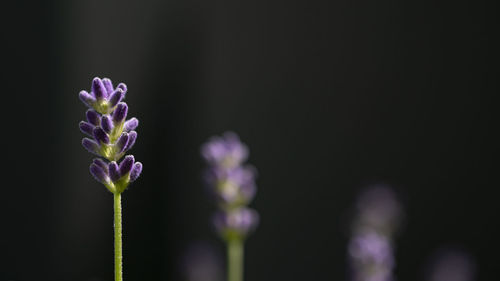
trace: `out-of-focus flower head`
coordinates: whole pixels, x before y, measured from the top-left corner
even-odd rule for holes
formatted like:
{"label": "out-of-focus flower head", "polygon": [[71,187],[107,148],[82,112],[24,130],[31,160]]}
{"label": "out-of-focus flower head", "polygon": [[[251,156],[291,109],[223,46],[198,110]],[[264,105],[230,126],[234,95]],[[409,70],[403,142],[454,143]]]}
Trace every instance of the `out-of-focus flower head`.
{"label": "out-of-focus flower head", "polygon": [[394,232],[401,221],[402,213],[402,208],[394,193],[388,186],[382,185],[378,185],[370,188],[361,193],[358,199],[353,220],[351,237],[348,247],[351,281],[392,281],[395,262],[393,255],[393,240]]}
{"label": "out-of-focus flower head", "polygon": [[256,169],[252,166],[244,164],[248,157],[249,152],[247,146],[241,142],[238,136],[232,132],[227,132],[220,136],[211,137],[208,142],[201,146],[201,154],[208,166],[204,173],[204,180],[220,209],[214,217],[214,223],[219,233],[225,238],[232,237],[235,235],[243,237],[247,235],[251,230],[255,228],[258,222],[258,216],[256,212],[246,207],[254,197],[257,189],[255,182],[256,174]]}

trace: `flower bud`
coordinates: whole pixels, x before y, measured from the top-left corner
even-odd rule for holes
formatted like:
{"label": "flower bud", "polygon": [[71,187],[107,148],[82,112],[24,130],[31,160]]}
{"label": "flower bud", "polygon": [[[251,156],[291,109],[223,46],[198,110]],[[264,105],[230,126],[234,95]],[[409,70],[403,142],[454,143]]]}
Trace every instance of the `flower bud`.
{"label": "flower bud", "polygon": [[92,88],[92,92],[97,100],[106,99],[107,97],[107,92],[105,87],[101,79],[97,77],[93,79]]}
{"label": "flower bud", "polygon": [[93,132],[93,135],[96,141],[99,143],[109,144],[110,140],[109,137],[104,130],[100,127],[96,127]]}
{"label": "flower bud", "polygon": [[118,104],[115,109],[112,116],[113,122],[116,124],[124,121],[127,115],[128,110],[128,106],[124,103],[122,102]]}
{"label": "flower bud", "polygon": [[120,164],[119,167],[120,176],[123,176],[131,172],[135,160],[134,157],[135,156],[129,155],[125,157]]}
{"label": "flower bud", "polygon": [[134,182],[140,175],[143,167],[141,162],[136,162],[133,167],[130,173],[130,182]]}

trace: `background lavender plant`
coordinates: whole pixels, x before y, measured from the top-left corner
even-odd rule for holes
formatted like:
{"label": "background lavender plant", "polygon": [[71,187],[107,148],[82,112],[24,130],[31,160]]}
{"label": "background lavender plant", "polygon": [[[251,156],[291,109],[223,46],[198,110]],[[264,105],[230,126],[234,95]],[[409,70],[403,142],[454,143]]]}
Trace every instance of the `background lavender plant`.
{"label": "background lavender plant", "polygon": [[378,185],[365,190],[359,197],[355,209],[355,216],[352,223],[351,236],[348,246],[348,255],[351,281],[390,281],[394,280],[393,271],[395,266],[394,247],[393,241],[395,232],[400,223],[402,212],[401,207],[392,190],[388,186]]}
{"label": "background lavender plant", "polygon": [[204,178],[211,194],[215,200],[219,210],[213,215],[213,224],[216,230],[227,244],[227,277],[229,281],[243,281],[243,243],[249,233],[257,226],[259,219],[257,212],[247,207],[255,195],[256,189],[255,181],[256,171],[252,166],[242,164],[248,159],[248,149],[246,145],[242,143],[237,135],[232,132],[226,132],[221,137],[217,136],[213,137],[206,143],[202,146],[201,153],[208,166],[204,174]]}
{"label": "background lavender plant", "polygon": [[81,121],[79,125],[81,131],[88,136],[82,140],[82,144],[89,152],[107,159],[109,164],[99,158],[95,158],[90,166],[90,172],[96,180],[102,183],[108,190],[114,194],[114,203],[115,251],[115,281],[123,281],[122,226],[121,193],[133,182],[138,178],[142,171],[142,163],[136,162],[133,155],[126,156],[119,164],[117,163],[135,143],[137,136],[136,129],[139,121],[135,118],[127,119],[128,105],[122,101],[127,91],[126,85],[120,82],[115,89],[111,80],[107,78],[101,79],[97,77],[92,80],[91,92],[82,91],[78,94],[80,99],[89,109],[86,113],[86,121]]}

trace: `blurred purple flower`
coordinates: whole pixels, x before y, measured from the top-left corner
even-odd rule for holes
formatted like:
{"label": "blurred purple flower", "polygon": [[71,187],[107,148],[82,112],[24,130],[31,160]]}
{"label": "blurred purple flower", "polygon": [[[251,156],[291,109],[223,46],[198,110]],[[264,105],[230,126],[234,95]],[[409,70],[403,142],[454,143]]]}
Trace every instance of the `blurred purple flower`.
{"label": "blurred purple flower", "polygon": [[255,168],[249,165],[242,165],[248,157],[248,149],[246,145],[242,143],[237,135],[231,132],[227,132],[220,136],[213,137],[201,147],[201,154],[208,166],[204,173],[204,180],[208,186],[211,194],[214,196],[221,210],[216,213],[214,217],[214,224],[219,233],[224,236],[229,233],[237,234],[243,237],[251,230],[255,228],[258,222],[258,216],[256,212],[245,207],[254,198],[256,191],[255,177],[257,173]]}
{"label": "blurred purple flower", "polygon": [[401,206],[392,190],[388,187],[383,185],[378,185],[365,190],[359,197],[356,206],[356,211],[352,226],[352,235],[348,247],[348,252],[351,277],[351,281],[394,281],[393,270],[395,266],[395,261],[393,255],[393,239],[394,233],[400,223],[402,215],[402,210]]}

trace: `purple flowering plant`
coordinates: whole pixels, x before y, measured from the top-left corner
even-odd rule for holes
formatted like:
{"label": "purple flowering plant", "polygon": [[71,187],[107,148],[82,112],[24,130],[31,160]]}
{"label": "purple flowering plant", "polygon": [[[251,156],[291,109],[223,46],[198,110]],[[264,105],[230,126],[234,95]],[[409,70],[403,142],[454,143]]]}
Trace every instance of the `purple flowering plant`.
{"label": "purple flowering plant", "polygon": [[79,125],[81,131],[88,136],[82,139],[82,144],[90,153],[103,158],[95,158],[90,166],[90,172],[96,180],[102,183],[114,196],[115,261],[115,281],[123,281],[122,254],[122,227],[121,194],[128,186],[138,178],[142,171],[142,163],[136,162],[133,155],[124,155],[134,146],[137,136],[136,129],[139,123],[137,118],[131,118],[127,120],[128,106],[123,101],[127,92],[127,86],[121,83],[114,87],[111,80],[107,78],[101,79],[97,77],[92,80],[91,92],[81,91],[79,95],[80,100],[89,108],[86,113],[86,121],[81,121]]}
{"label": "purple flowering plant", "polygon": [[394,193],[388,186],[382,185],[378,185],[365,190],[358,199],[355,210],[355,216],[352,225],[352,235],[348,245],[348,254],[350,269],[351,281],[394,281],[393,271],[395,264],[395,259],[393,253],[394,244],[393,239],[402,217],[402,208]]}
{"label": "purple flowering plant", "polygon": [[227,281],[243,281],[243,274],[244,241],[247,237],[256,227],[259,221],[259,214],[254,210],[247,207],[254,197],[256,192],[256,169],[252,166],[244,164],[250,154],[248,148],[234,132],[227,132],[220,136],[214,136],[201,147],[201,154],[207,165],[204,175],[204,180],[208,187],[210,194],[214,199],[218,208],[213,217],[213,224],[216,230],[227,245]]}

